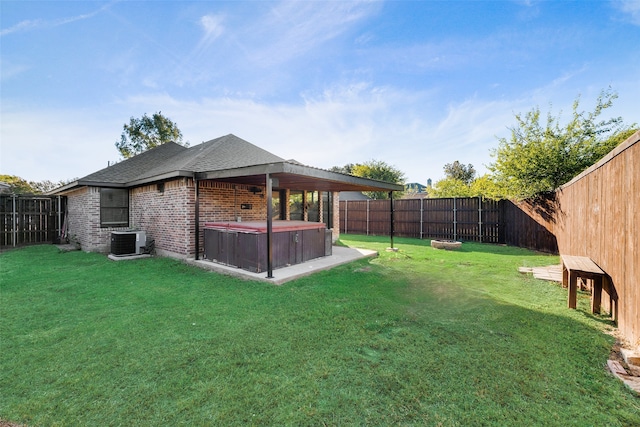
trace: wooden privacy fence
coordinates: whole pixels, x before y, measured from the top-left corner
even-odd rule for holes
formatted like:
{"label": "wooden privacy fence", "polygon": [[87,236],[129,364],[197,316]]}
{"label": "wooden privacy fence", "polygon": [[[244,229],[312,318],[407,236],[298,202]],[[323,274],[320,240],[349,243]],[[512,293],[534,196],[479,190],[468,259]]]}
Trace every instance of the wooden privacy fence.
{"label": "wooden privacy fence", "polygon": [[4,248],[22,246],[31,244],[52,243],[59,240],[64,214],[64,198],[59,197],[10,195],[0,195],[0,247]]}
{"label": "wooden privacy fence", "polygon": [[[549,252],[557,253],[557,245],[554,235],[529,214],[523,211],[521,207],[508,200],[497,201],[478,198],[441,198],[439,199],[402,199],[393,201],[394,236],[469,241],[488,243],[500,243]],[[364,201],[340,201],[340,233],[347,233],[373,235],[389,235],[391,230],[391,200],[366,200]]]}
{"label": "wooden privacy fence", "polygon": [[[499,202],[477,198],[442,198],[440,199],[405,199],[393,201],[394,227],[394,235],[407,237],[430,238],[498,243],[500,239],[500,215],[501,207]],[[366,200],[364,201],[340,201],[340,231],[346,233],[381,235],[390,234],[391,200]]]}

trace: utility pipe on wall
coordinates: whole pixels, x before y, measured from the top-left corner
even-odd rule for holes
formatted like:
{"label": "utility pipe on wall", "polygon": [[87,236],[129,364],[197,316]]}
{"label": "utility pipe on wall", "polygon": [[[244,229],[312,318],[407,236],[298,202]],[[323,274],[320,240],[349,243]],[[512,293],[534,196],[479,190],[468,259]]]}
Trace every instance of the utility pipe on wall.
{"label": "utility pipe on wall", "polygon": [[199,224],[200,220],[199,197],[199,181],[195,173],[194,173],[193,177],[194,181],[195,193],[195,260],[199,260],[199,245],[200,241],[199,237],[200,229]]}

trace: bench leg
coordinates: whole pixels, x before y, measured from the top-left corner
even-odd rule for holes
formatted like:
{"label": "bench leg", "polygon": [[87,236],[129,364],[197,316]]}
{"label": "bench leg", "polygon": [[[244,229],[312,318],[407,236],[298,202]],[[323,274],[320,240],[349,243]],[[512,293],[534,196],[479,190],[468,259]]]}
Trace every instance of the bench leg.
{"label": "bench leg", "polygon": [[573,272],[569,272],[568,298],[568,308],[576,309],[577,300],[577,274]]}
{"label": "bench leg", "polygon": [[567,288],[568,287],[568,283],[569,275],[568,271],[564,264],[562,266],[562,284],[563,288]]}
{"label": "bench leg", "polygon": [[599,314],[601,309],[602,285],[602,277],[596,277],[598,278],[593,278],[592,283],[592,288],[591,309],[592,313],[596,313]]}

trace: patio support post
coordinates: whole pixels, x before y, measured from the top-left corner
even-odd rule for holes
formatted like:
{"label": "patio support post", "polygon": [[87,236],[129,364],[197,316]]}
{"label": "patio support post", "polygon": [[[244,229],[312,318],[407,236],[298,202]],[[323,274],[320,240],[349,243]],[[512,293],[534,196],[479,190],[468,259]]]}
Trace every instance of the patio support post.
{"label": "patio support post", "polygon": [[195,197],[195,260],[199,260],[199,237],[200,229],[199,224],[200,220],[199,213],[199,181],[194,173],[194,175]]}
{"label": "patio support post", "polygon": [[273,278],[273,270],[272,247],[272,182],[269,173],[266,173],[266,189],[267,216],[266,220],[267,226],[267,267],[268,273],[267,278]]}
{"label": "patio support post", "polygon": [[394,247],[394,210],[393,191],[389,191],[390,207],[390,247],[393,251]]}

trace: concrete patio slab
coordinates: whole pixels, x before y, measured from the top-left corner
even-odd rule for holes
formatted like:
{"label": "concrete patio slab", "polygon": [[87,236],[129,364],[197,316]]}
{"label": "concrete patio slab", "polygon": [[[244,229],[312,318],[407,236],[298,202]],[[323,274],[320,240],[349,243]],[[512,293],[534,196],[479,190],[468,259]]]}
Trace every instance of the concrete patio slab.
{"label": "concrete patio slab", "polygon": [[332,251],[332,255],[311,260],[307,262],[273,270],[273,278],[267,278],[267,272],[253,273],[236,267],[224,265],[207,260],[186,259],[186,263],[216,272],[242,278],[249,280],[261,281],[278,285],[321,271],[327,270],[343,264],[351,262],[359,259],[378,256],[378,252],[370,250],[361,249],[338,246],[333,246]]}

